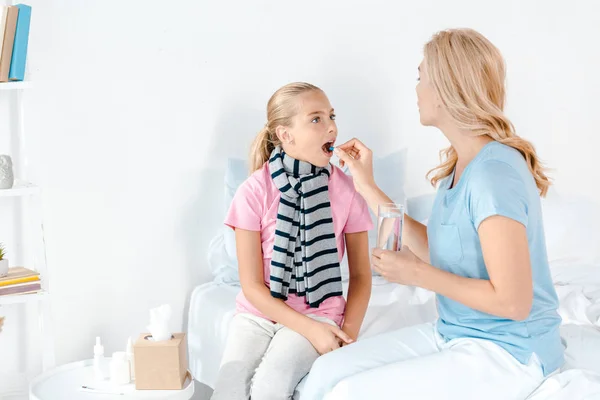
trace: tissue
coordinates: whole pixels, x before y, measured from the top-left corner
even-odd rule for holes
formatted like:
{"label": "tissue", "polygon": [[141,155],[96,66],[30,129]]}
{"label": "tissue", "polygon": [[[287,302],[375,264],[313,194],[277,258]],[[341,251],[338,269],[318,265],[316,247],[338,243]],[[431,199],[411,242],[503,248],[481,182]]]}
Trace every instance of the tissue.
{"label": "tissue", "polygon": [[172,311],[170,305],[166,304],[150,310],[150,322],[147,328],[151,334],[153,341],[163,341],[171,339],[172,334],[169,328],[169,321],[171,317]]}

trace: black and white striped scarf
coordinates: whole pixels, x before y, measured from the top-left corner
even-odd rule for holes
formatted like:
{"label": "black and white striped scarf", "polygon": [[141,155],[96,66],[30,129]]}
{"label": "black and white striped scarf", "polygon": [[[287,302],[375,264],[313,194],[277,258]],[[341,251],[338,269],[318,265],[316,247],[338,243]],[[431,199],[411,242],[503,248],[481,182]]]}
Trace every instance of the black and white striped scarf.
{"label": "black and white striped scarf", "polygon": [[297,160],[289,156],[278,146],[274,150],[269,161],[269,171],[275,184],[281,192],[281,198],[278,210],[273,254],[271,262],[270,283],[270,290],[273,297],[287,300],[288,293],[305,297],[306,303],[311,307],[317,308],[327,298],[342,295],[341,273],[328,191],[328,183],[331,171],[330,165],[324,168],[316,167],[309,163]]}

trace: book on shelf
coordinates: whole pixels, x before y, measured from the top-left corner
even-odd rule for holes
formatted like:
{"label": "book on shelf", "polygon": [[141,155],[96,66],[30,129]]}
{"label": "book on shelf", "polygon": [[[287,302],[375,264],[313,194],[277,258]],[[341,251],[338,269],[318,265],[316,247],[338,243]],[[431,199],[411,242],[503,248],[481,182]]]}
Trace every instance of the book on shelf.
{"label": "book on shelf", "polygon": [[23,267],[14,267],[10,268],[7,276],[0,278],[0,296],[6,295],[23,294],[34,293],[41,290],[40,274],[36,271],[31,270]]}
{"label": "book on shelf", "polygon": [[28,46],[31,15],[31,7],[23,4],[19,4],[15,6],[19,9],[17,21],[9,74],[9,81],[23,81],[24,79]]}
{"label": "book on shelf", "polygon": [[6,295],[24,294],[29,293],[33,293],[41,290],[41,284],[38,280],[38,282],[29,282],[0,287],[0,297]]}
{"label": "book on shelf", "polygon": [[3,52],[3,45],[6,27],[7,18],[8,14],[8,6],[0,6],[0,60],[1,60]]}
{"label": "book on shelf", "polygon": [[12,6],[0,6],[0,82],[16,81],[20,81],[24,80],[28,46],[31,16],[31,7],[24,4],[20,4]]}
{"label": "book on shelf", "polygon": [[3,15],[6,14],[6,20],[4,24],[2,53],[0,56],[0,82],[7,82],[10,70],[14,40],[19,9],[14,6],[7,6],[5,14],[3,11]]}

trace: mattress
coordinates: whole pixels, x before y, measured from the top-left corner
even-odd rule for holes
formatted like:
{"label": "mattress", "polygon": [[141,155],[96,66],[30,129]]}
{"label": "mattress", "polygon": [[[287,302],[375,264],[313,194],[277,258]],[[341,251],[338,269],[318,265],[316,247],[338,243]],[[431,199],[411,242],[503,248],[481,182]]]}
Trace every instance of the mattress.
{"label": "mattress", "polygon": [[[560,312],[563,322],[561,333],[566,349],[566,362],[561,372],[549,377],[527,400],[549,400],[600,399],[600,265],[567,266],[553,268],[553,277],[561,303]],[[209,386],[214,387],[227,336],[228,325],[235,312],[235,298],[241,287],[213,282],[196,287],[191,297],[188,321],[189,368],[197,380]],[[379,277],[374,277],[372,294],[359,339],[408,326],[436,320],[435,296],[426,290],[389,283]],[[297,392],[301,392],[304,382],[298,385]],[[347,283],[343,288],[347,292]]]}

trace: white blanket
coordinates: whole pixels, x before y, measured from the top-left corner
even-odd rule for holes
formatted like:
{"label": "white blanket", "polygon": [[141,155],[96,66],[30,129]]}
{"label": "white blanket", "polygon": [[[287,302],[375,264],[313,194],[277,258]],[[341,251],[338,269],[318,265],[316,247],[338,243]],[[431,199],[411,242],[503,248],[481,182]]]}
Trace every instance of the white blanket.
{"label": "white blanket", "polygon": [[[561,333],[566,345],[566,362],[561,373],[549,377],[527,400],[561,400],[600,399],[600,266],[568,266],[553,268],[553,276],[561,303],[559,311],[563,320]],[[188,338],[190,368],[196,380],[214,387],[221,357],[225,344],[228,324],[235,312],[235,298],[241,287],[212,282],[198,287],[194,291],[190,300]],[[436,316],[434,295],[426,290],[387,283],[381,278],[375,276],[372,295],[360,336],[364,338],[395,329],[434,320]]]}
{"label": "white blanket", "polygon": [[560,302],[559,312],[563,320],[561,328],[561,336],[566,345],[565,356],[565,362],[561,373],[549,377],[527,400],[559,400],[600,399],[600,265],[561,265],[555,264],[552,269],[553,279]]}

